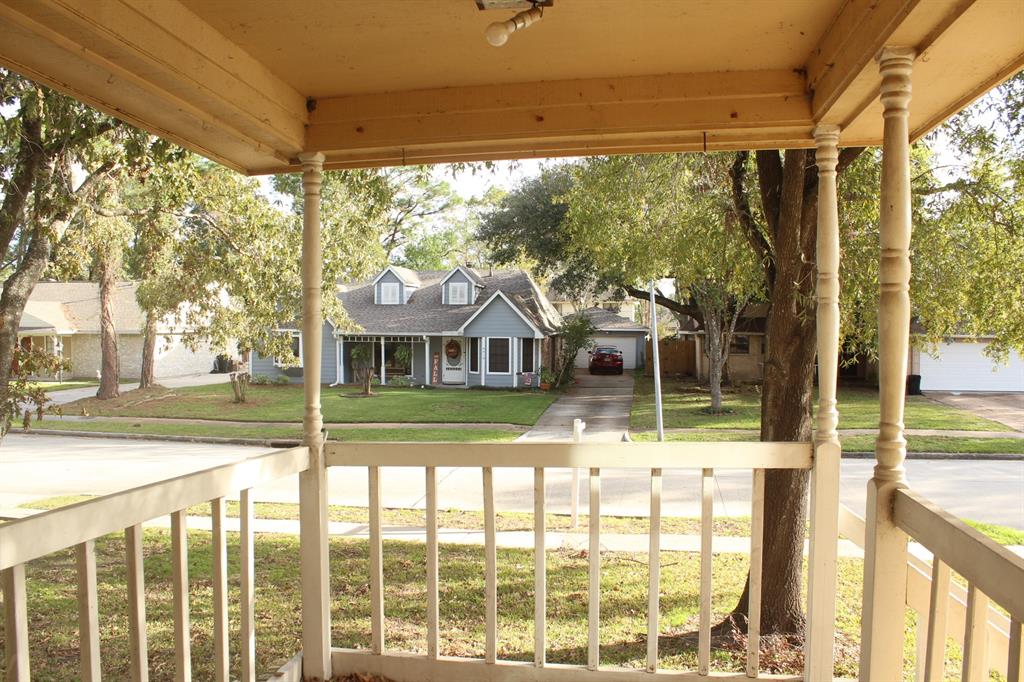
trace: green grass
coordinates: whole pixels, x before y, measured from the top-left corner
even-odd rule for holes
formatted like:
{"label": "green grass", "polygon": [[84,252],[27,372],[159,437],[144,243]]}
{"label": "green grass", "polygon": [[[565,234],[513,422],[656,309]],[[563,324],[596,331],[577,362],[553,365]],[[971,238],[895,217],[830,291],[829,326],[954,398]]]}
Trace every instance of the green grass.
{"label": "green grass", "polygon": [[[666,428],[760,429],[760,393],[754,388],[726,392],[723,397],[723,407],[733,412],[729,414],[710,415],[703,412],[710,402],[709,393],[690,381],[667,379],[662,382],[664,424]],[[981,418],[963,410],[934,402],[923,396],[907,396],[905,422],[907,428],[919,429],[999,431],[1012,431],[1009,427],[997,422]],[[878,428],[878,392],[872,389],[842,387],[839,392],[840,428]],[[655,428],[653,379],[638,376],[635,383],[633,407],[631,417],[631,428],[638,430]]]}
{"label": "green grass", "polygon": [[[78,678],[79,652],[74,554],[66,549],[27,564],[27,586],[32,632],[29,642],[34,680],[66,680]],[[261,678],[270,674],[301,648],[301,622],[298,537],[266,534],[256,536],[255,557],[257,670]],[[643,669],[646,653],[647,555],[604,552],[601,558],[601,663]],[[440,547],[440,655],[482,658],[484,645],[484,548],[443,543]],[[384,590],[386,642],[389,650],[424,654],[426,650],[426,560],[424,544],[384,541]],[[586,663],[588,559],[585,552],[557,550],[547,554],[547,657],[550,662],[580,665]],[[696,669],[695,643],[680,636],[696,629],[699,616],[699,554],[666,552],[661,555],[661,608],[660,667],[667,670]],[[330,542],[330,578],[332,642],[335,646],[369,648],[371,610],[367,583],[369,551],[366,541],[333,537]],[[533,657],[533,552],[528,550],[498,548],[498,658],[530,662]],[[128,678],[127,615],[123,535],[117,534],[96,540],[102,671],[106,679]],[[169,535],[165,529],[146,529],[143,546],[151,681],[173,680],[172,588]],[[192,662],[194,679],[213,679],[211,534],[194,530],[188,534]],[[838,559],[836,676],[856,677],[863,569],[860,559]],[[748,562],[744,555],[724,554],[714,556],[713,623],[731,610],[744,586]],[[761,670],[793,674],[802,672],[802,651],[777,638],[766,637],[762,643]],[[743,672],[745,641],[714,644],[711,665],[714,671]],[[238,623],[238,535],[228,532],[229,618],[233,633]],[[914,617],[907,617],[905,680],[913,680]],[[960,649],[951,644],[947,651],[947,679],[958,679]],[[238,670],[238,649],[231,643],[231,670]]]}
{"label": "green grass", "polygon": [[[78,643],[73,552],[62,551],[30,563],[26,574],[33,633],[30,642],[34,680],[77,679]],[[257,669],[262,676],[272,672],[301,648],[299,538],[279,535],[259,535],[255,547]],[[647,587],[646,555],[602,554],[601,647],[603,664],[644,667]],[[484,579],[482,546],[440,545],[440,623],[441,655],[482,657],[484,641]],[[384,542],[384,574],[387,645],[390,650],[426,653],[425,546],[419,543]],[[581,665],[586,662],[588,561],[585,552],[553,551],[548,553],[548,661]],[[334,538],[330,542],[332,639],[335,646],[367,648],[370,642],[370,602],[367,588],[368,548],[366,541]],[[695,668],[696,651],[677,636],[698,626],[700,558],[695,554],[666,553],[661,556],[662,612],[661,665],[666,668]],[[529,662],[533,656],[533,551],[498,548],[499,658]],[[128,659],[123,537],[115,534],[96,541],[103,677],[126,680]],[[154,682],[173,678],[171,565],[168,532],[154,529],[143,532],[150,664]],[[210,534],[196,531],[188,534],[193,678],[212,679],[212,576]],[[715,580],[713,611],[720,618],[734,605],[743,587],[748,559],[741,555],[717,555],[714,560]],[[230,620],[237,624],[238,538],[229,532]],[[800,652],[787,647],[782,651],[769,647],[764,654],[765,664],[798,672]],[[859,599],[859,561],[840,560],[845,598]],[[719,670],[743,671],[742,648],[714,650],[712,666]],[[849,645],[840,652],[840,670],[849,677],[856,669]],[[237,649],[232,647],[233,666],[237,666]]]}
{"label": "green grass", "polygon": [[71,380],[63,382],[47,381],[32,382],[30,386],[34,388],[39,387],[50,393],[65,390],[89,387],[98,386],[98,382],[93,380]]}
{"label": "green grass", "polygon": [[[376,388],[377,396],[370,398],[353,398],[358,391],[351,386],[332,388],[324,386],[322,393],[322,408],[325,422],[345,423],[392,422],[419,423],[498,423],[532,425],[558,396],[554,393],[525,391],[392,388]],[[84,407],[93,416],[159,417],[258,422],[301,422],[304,402],[302,385],[268,386],[250,386],[247,403],[233,403],[231,387],[225,383],[174,389],[157,389],[125,392],[120,398],[104,401],[88,398],[64,406],[63,413],[79,414]]]}
{"label": "green grass", "polygon": [[1024,545],[1024,530],[1020,530],[1004,526],[977,521],[967,520],[966,523],[998,543],[1004,545]]}
{"label": "green grass", "polygon": [[[57,430],[83,431],[106,433],[126,433],[162,436],[166,435],[207,437],[265,439],[301,439],[301,427],[204,423],[183,423],[135,422],[105,419],[64,421],[48,416],[42,423],[33,422],[31,428],[38,431]],[[340,429],[329,429],[329,440],[350,441],[360,441],[475,442],[496,442],[511,441],[521,435],[521,431],[508,429],[435,427],[415,428],[386,428],[359,427]]]}
{"label": "green grass", "polygon": [[[477,530],[484,526],[483,512],[448,509],[438,511],[438,523],[440,528]],[[650,526],[646,517],[624,516],[601,516],[601,531],[607,534],[646,534]],[[426,522],[424,510],[400,508],[384,508],[381,523],[392,526],[424,527]],[[299,520],[298,503],[255,502],[254,515],[257,519]],[[714,517],[713,531],[716,536],[737,537],[750,537],[750,518],[746,516],[726,517]],[[496,531],[532,531],[534,527],[533,514],[526,512],[497,512],[496,517]],[[700,519],[696,517],[682,517],[662,516],[662,533],[695,535],[700,533]],[[576,530],[571,527],[571,517],[566,514],[547,514],[545,518],[547,531],[574,531],[585,534],[589,528],[589,515],[580,513]],[[364,507],[329,505],[328,510],[329,520],[337,522],[366,523],[368,510]],[[90,495],[66,495],[35,500],[21,505],[22,508],[48,510],[94,498]],[[194,516],[210,516],[209,504],[201,504],[188,508],[188,514]],[[238,502],[228,500],[226,512],[229,517],[238,517]]]}
{"label": "green grass", "polygon": [[[906,436],[908,452],[916,453],[973,454],[1024,454],[1024,439],[989,437],[912,436]],[[671,441],[696,442],[711,442],[728,441],[751,442],[759,440],[758,434],[709,429],[701,432],[678,432],[666,434],[666,440]],[[848,452],[874,452],[874,436],[842,436],[843,449]],[[656,440],[655,432],[646,431],[630,435],[634,441],[651,442]]]}

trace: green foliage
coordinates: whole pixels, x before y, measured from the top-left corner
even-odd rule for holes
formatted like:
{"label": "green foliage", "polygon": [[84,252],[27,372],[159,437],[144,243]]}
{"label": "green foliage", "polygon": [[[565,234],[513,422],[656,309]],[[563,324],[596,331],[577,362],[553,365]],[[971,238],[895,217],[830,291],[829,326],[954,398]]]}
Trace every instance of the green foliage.
{"label": "green foliage", "polygon": [[260,374],[252,376],[250,384],[255,385],[266,385],[270,384],[271,379],[268,375]]}
{"label": "green foliage", "polygon": [[595,347],[593,337],[597,330],[592,322],[581,314],[566,319],[558,329],[558,334],[562,342],[557,372],[552,380],[555,385],[560,387],[571,383],[575,370],[575,358],[580,351]]}
{"label": "green foliage", "polygon": [[30,377],[52,376],[62,371],[70,371],[70,364],[57,356],[40,349],[26,349],[18,345],[14,352],[14,359],[11,377],[0,402],[0,438],[7,434],[14,423],[20,419],[23,411],[31,409],[40,417],[48,401],[45,386],[33,381]]}

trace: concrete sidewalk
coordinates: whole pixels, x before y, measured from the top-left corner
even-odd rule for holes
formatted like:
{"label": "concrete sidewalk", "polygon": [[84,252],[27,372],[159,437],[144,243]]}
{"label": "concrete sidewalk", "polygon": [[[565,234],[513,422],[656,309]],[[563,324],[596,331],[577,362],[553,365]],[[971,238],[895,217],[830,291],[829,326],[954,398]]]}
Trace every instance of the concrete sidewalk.
{"label": "concrete sidewalk", "polygon": [[[647,534],[628,534],[604,533],[601,537],[601,551],[643,554],[649,551],[649,539]],[[546,550],[586,551],[589,547],[589,536],[585,533],[561,532],[547,532],[544,537]],[[481,546],[485,544],[484,530],[438,528],[438,542],[443,543]],[[698,553],[702,550],[700,535],[661,534],[661,550],[665,552],[679,552]],[[536,545],[533,531],[496,531],[495,540],[498,547],[530,550]],[[426,527],[400,526],[383,526],[382,540],[426,543]],[[750,554],[750,537],[713,536],[712,554]],[[299,534],[299,522],[294,520],[254,519],[253,528],[255,533]],[[346,522],[329,522],[328,533],[332,536],[366,540],[370,537],[368,524]],[[863,550],[850,540],[839,538],[838,556],[850,558],[863,558]],[[212,519],[207,516],[188,516],[187,528],[199,530],[212,530]],[[911,542],[908,549],[912,554],[926,561],[931,561],[932,554],[920,544]],[[161,517],[142,524],[151,528],[170,528],[170,517]],[[0,519],[7,513],[9,518],[23,517],[34,513],[27,509],[7,510],[0,509]],[[225,530],[238,533],[240,526],[239,518],[225,518]],[[1006,548],[1024,558],[1024,546],[1012,545]],[[804,555],[808,553],[809,542],[805,540]]]}
{"label": "concrete sidewalk", "polygon": [[[157,383],[167,388],[176,388],[223,383],[227,383],[229,379],[229,374],[200,374],[177,377],[169,377],[157,379]],[[63,405],[84,398],[95,397],[98,387],[94,386],[52,392],[47,395],[52,404]],[[138,382],[118,384],[121,393],[138,389]]]}

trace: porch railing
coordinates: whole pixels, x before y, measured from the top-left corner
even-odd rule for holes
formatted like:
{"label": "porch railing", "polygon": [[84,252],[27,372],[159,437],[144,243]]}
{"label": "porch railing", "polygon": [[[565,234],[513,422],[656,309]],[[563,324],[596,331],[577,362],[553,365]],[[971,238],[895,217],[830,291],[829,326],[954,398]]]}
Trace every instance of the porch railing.
{"label": "porch railing", "polygon": [[[961,671],[962,679],[989,679],[989,669],[1011,682],[1023,680],[1022,671],[1020,615],[1009,617],[994,605],[983,604],[975,596],[973,610],[969,616],[970,589],[951,579],[951,569],[971,580],[977,580],[976,589],[984,593],[994,585],[993,599],[1013,614],[1002,598],[1007,596],[1019,605],[1024,587],[1024,560],[909,490],[899,493],[906,496],[901,517],[906,519],[907,503],[917,507],[910,515],[918,521],[911,521],[903,529],[913,538],[933,552],[932,563],[908,552],[906,571],[906,607],[916,613],[916,664],[915,680],[932,682],[945,679],[945,643],[948,638],[972,653],[973,662],[966,660]],[[864,548],[866,531],[864,519],[846,507],[840,506],[839,534]],[[929,529],[923,532],[913,530],[911,525],[925,519]]]}
{"label": "porch railing", "polygon": [[142,523],[170,514],[171,522],[175,679],[191,680],[190,624],[186,511],[191,505],[210,502],[212,520],[214,635],[216,680],[228,680],[228,571],[225,524],[225,496],[240,494],[240,626],[241,680],[255,680],[254,557],[251,488],[309,469],[309,450],[305,446],[278,451],[70,505],[0,525],[0,573],[4,595],[6,679],[21,682],[30,680],[29,633],[25,578],[25,563],[59,550],[75,548],[81,661],[80,680],[100,680],[100,646],[95,539],[120,530],[125,533],[131,678],[137,682],[148,680],[147,637],[143,575]]}
{"label": "porch railing", "polygon": [[[701,469],[701,543],[700,606],[697,671],[679,674],[678,679],[703,679],[730,675],[710,670],[711,636],[713,480],[714,469],[751,469],[752,475],[750,574],[750,620],[745,672],[734,678],[803,679],[759,673],[759,643],[764,473],[766,469],[811,469],[813,446],[809,443],[544,443],[451,445],[415,443],[328,443],[325,447],[326,466],[368,468],[371,622],[371,649],[332,649],[333,674],[364,673],[379,674],[403,682],[450,679],[529,680],[625,679],[658,671],[659,569],[662,474],[663,469]],[[650,470],[650,525],[646,671],[600,667],[601,476],[604,470],[643,469]],[[484,507],[485,581],[485,651],[483,659],[443,657],[439,653],[437,467],[480,468]],[[588,641],[586,666],[552,665],[546,661],[545,471],[549,468],[580,468],[589,471],[589,548]],[[386,649],[382,542],[381,467],[423,467],[426,492],[427,592],[427,654],[422,656]],[[498,659],[500,633],[497,626],[497,562],[493,481],[495,468],[532,468],[534,473],[535,651],[533,664]]]}

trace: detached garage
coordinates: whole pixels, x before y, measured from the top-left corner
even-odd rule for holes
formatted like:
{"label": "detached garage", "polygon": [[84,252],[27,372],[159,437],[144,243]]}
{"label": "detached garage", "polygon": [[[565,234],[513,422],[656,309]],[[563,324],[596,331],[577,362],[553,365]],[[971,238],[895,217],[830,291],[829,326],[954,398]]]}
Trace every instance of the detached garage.
{"label": "detached garage", "polygon": [[931,391],[1024,392],[1024,359],[1019,353],[1011,352],[1007,364],[997,364],[984,353],[989,342],[972,340],[949,340],[938,345],[934,356],[915,349],[913,353],[911,373],[921,374],[921,390]]}
{"label": "detached garage", "polygon": [[[598,330],[593,338],[597,346],[613,346],[622,351],[624,370],[631,370],[645,365],[645,343],[648,330],[635,322],[603,308],[594,307],[583,310],[581,314],[587,317]],[[589,354],[586,349],[578,353],[575,362],[576,368],[587,368],[589,363]]]}

